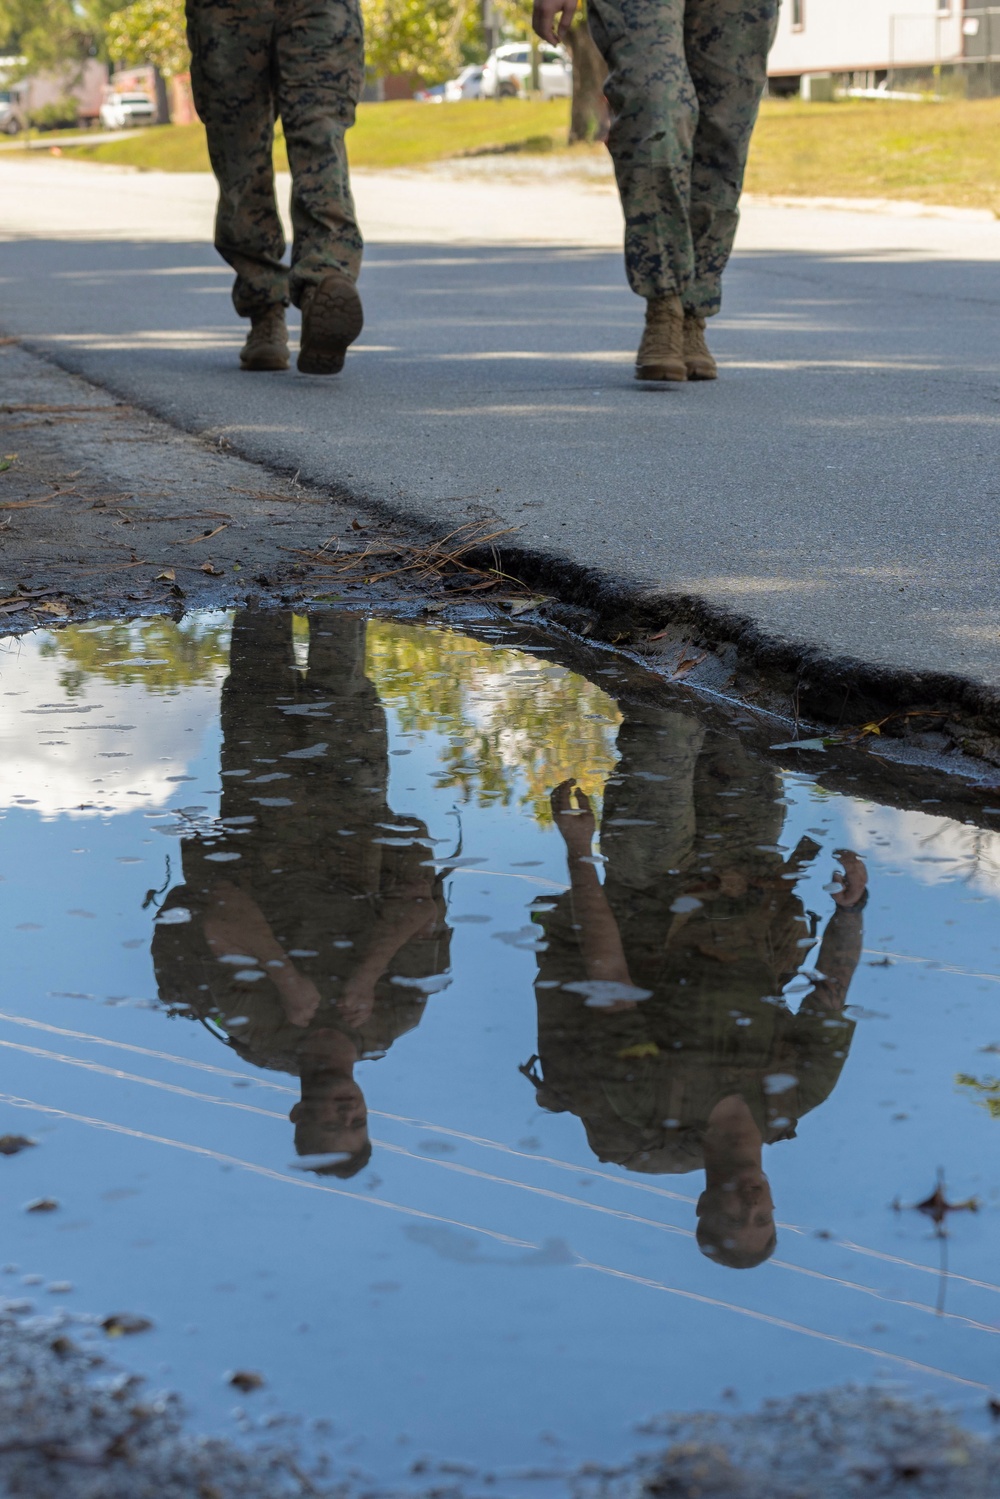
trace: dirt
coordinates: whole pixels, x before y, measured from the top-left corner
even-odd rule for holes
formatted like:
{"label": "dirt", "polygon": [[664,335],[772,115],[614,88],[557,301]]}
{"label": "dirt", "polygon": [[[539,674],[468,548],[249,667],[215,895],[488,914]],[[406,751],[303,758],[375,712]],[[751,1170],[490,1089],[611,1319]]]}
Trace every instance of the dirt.
{"label": "dirt", "polygon": [[383,534],[385,530],[351,505],[272,474],[231,454],[223,438],[215,443],[191,437],[8,342],[0,348],[0,462],[8,465],[0,475],[0,620],[14,630],[74,617],[209,607],[250,599],[294,600],[314,570],[298,554]]}
{"label": "dirt", "polygon": [[[366,1492],[357,1475],[339,1471],[320,1450],[304,1453],[293,1439],[252,1437],[246,1444],[193,1434],[178,1395],[155,1391],[104,1352],[98,1318],[32,1315],[29,1306],[0,1302],[0,1499],[295,1499],[309,1495],[348,1499]],[[846,1387],[766,1403],[758,1412],[664,1417],[639,1430],[647,1453],[612,1471],[586,1463],[557,1486],[572,1499],[988,1499],[996,1493],[997,1443],[965,1430],[938,1405],[908,1401],[878,1388]],[[503,1493],[489,1479],[450,1464],[431,1464],[423,1494],[458,1499],[476,1492]],[[437,1474],[468,1474],[440,1484]],[[411,1485],[409,1499],[422,1491]]]}

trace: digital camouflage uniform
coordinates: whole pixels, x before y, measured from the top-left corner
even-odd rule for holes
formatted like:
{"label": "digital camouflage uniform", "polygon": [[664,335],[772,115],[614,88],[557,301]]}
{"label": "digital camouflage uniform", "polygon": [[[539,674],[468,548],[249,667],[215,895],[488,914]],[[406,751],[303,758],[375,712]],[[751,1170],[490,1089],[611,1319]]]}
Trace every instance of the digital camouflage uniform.
{"label": "digital camouflage uniform", "polygon": [[704,318],[718,312],[721,301],[721,277],[731,252],[738,219],[738,206],[749,143],[766,80],[766,59],[776,28],[779,0],[588,0],[589,29],[611,72],[605,87],[612,117],[609,141],[625,218],[625,262],[631,289],[648,300],[680,295],[686,311]]}
{"label": "digital camouflage uniform", "polygon": [[[258,1066],[299,1074],[301,1054],[314,1030],[337,1029],[351,1037],[360,1057],[381,1057],[396,1038],[418,1025],[428,999],[416,981],[447,969],[449,937],[440,878],[430,865],[426,828],[417,818],[396,816],[387,802],[388,752],[385,715],[374,686],[365,674],[365,623],[333,612],[311,617],[308,671],[294,667],[290,614],[242,612],[234,620],[229,677],[222,690],[222,795],[219,824],[182,841],[183,884],[169,891],[152,943],[160,1000],[173,1011],[212,1022],[241,1056]],[[254,965],[228,965],[211,951],[202,926],[221,880],[249,894],[297,970],[315,984],[321,1002],[307,1028],[288,1021],[271,977],[247,978]],[[395,952],[377,982],[373,1010],[357,1030],[342,1022],[337,999],[378,928],[416,894],[433,912],[432,930],[412,937]],[[180,907],[191,919],[173,922],[167,913]]]}
{"label": "digital camouflage uniform", "polygon": [[725,1097],[742,1096],[767,1144],[794,1136],[797,1120],[831,1094],[844,1064],[855,1026],[840,1007],[860,951],[861,915],[835,909],[824,937],[824,960],[839,948],[841,984],[825,995],[805,977],[793,1010],[781,992],[811,958],[812,928],[794,888],[796,872],[819,851],[807,840],[788,856],[777,849],[783,818],[780,783],[772,768],[748,755],[735,738],[707,732],[694,717],[649,706],[628,714],[619,731],[620,763],[606,793],[600,845],[607,860],[604,892],[617,926],[631,981],[649,995],[631,1008],[618,1011],[589,1006],[577,988],[587,975],[571,890],[535,914],[548,945],[540,952],[537,985],[539,1075],[532,1076],[541,1106],[578,1115],[597,1158],[643,1173],[686,1172],[703,1166],[702,1143],[713,1107]]}
{"label": "digital camouflage uniform", "polygon": [[[358,0],[186,0],[194,101],[207,132],[209,153],[220,192],[215,231],[215,247],[237,273],[232,300],[240,316],[252,317],[275,305],[301,304],[302,292],[336,268],[357,280],[363,247],[350,189],[345,132],[353,124],[364,73],[363,32]],[[282,121],[292,179],[291,215],[293,228],[291,271],[281,263],[286,243],[275,199],[272,151],[276,117]]]}

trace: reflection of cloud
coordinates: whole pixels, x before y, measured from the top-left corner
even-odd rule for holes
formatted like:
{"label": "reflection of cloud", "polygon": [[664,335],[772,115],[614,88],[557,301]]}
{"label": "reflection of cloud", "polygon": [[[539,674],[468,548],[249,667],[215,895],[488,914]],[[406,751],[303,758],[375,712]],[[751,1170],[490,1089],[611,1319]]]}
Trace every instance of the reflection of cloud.
{"label": "reflection of cloud", "polygon": [[911,877],[927,885],[960,880],[976,891],[1000,898],[1000,834],[974,826],[962,824],[946,817],[895,809],[854,807],[846,814],[847,840],[856,851],[872,860],[897,867],[904,866]]}
{"label": "reflection of cloud", "polygon": [[217,718],[220,680],[188,684],[179,695],[159,694],[154,701],[137,687],[93,676],[69,697],[60,680],[67,663],[57,655],[43,655],[43,645],[53,637],[40,633],[0,645],[0,692],[4,693],[5,712],[0,730],[0,807],[23,806],[45,817],[68,813],[82,817],[163,806],[182,791],[175,778],[185,775],[188,763],[200,753],[205,728]]}

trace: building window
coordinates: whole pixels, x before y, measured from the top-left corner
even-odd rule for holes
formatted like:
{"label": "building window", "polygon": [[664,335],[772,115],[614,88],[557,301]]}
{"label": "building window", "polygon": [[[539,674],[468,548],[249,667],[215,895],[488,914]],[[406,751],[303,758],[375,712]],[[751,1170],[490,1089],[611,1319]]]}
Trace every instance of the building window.
{"label": "building window", "polygon": [[[804,16],[805,0],[791,0],[791,29],[794,31],[802,31],[804,28]],[[950,3],[950,0],[944,0],[944,3]],[[943,0],[938,0],[939,6]]]}
{"label": "building window", "polygon": [[952,0],[937,0],[937,10],[938,14],[950,14],[952,7]]}

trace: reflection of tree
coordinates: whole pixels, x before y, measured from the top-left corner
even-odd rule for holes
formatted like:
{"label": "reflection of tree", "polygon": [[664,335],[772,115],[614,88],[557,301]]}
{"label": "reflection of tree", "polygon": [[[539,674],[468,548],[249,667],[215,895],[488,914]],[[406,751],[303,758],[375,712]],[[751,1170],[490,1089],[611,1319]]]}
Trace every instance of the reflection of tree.
{"label": "reflection of tree", "polygon": [[230,625],[228,616],[216,615],[209,621],[190,618],[175,622],[164,618],[71,625],[54,632],[41,648],[41,654],[65,663],[58,679],[68,696],[78,695],[87,679],[95,676],[115,683],[140,684],[150,693],[159,694],[223,677],[228,669]]}
{"label": "reflection of tree", "polygon": [[617,761],[615,739],[621,716],[610,697],[594,684],[554,662],[482,642],[445,630],[429,630],[378,620],[369,625],[366,671],[384,703],[394,709],[404,731],[436,731],[450,736],[442,755],[439,785],[458,788],[464,801],[531,806],[538,822],[551,824],[549,796],[552,786],[571,775],[586,789],[597,795]]}
{"label": "reflection of tree", "polygon": [[961,1073],[956,1075],[956,1084],[960,1087],[966,1089],[978,1106],[986,1110],[992,1118],[1000,1118],[1000,1079],[993,1077],[978,1079],[973,1076]]}

